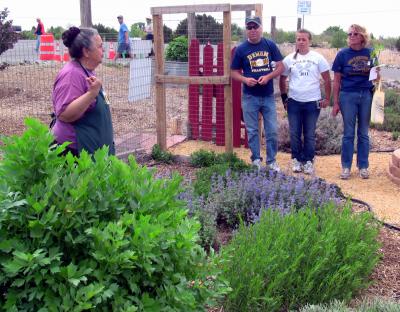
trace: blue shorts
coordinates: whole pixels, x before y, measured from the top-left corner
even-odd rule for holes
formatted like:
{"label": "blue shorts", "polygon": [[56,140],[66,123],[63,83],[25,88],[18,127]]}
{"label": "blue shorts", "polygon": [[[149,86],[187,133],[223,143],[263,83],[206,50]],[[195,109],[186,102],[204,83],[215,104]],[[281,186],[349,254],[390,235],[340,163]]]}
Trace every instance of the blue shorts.
{"label": "blue shorts", "polygon": [[117,52],[122,54],[123,53],[130,53],[130,44],[124,43],[120,43],[118,44],[118,48]]}

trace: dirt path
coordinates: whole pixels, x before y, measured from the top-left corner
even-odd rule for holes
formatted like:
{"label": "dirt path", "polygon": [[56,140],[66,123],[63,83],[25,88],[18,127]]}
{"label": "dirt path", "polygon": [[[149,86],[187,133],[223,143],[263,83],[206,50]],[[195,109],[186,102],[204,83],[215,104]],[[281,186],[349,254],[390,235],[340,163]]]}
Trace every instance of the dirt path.
{"label": "dirt path", "polygon": [[[337,184],[346,195],[365,201],[371,205],[377,218],[393,225],[400,226],[400,188],[390,181],[387,174],[391,153],[371,153],[369,158],[370,162],[370,179],[364,180],[359,177],[357,170],[353,167],[352,177],[348,180],[341,180],[339,176],[341,168],[340,161],[340,155],[321,156],[317,156],[316,161],[316,175],[328,181],[328,182]],[[224,152],[224,147],[217,146],[209,142],[197,141],[187,141],[169,149],[174,155],[184,155],[188,156],[195,151],[200,149],[213,150],[217,152]],[[290,154],[282,153],[278,153],[277,160],[282,170],[287,173],[292,175],[290,164],[291,160]],[[237,148],[233,151],[245,161],[249,161],[250,155],[250,150],[243,148]]]}

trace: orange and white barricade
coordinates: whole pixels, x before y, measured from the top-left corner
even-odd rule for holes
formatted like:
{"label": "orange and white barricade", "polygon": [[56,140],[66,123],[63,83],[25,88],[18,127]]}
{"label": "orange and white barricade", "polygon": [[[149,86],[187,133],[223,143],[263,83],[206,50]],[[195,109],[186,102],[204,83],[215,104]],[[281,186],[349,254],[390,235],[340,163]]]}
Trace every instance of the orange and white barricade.
{"label": "orange and white barricade", "polygon": [[39,54],[39,60],[46,61],[53,61],[55,53],[54,38],[53,34],[49,33],[51,34],[45,34],[41,35],[40,41]]}
{"label": "orange and white barricade", "polygon": [[70,57],[69,53],[68,48],[64,46],[63,57],[63,62],[67,62],[70,61]]}
{"label": "orange and white barricade", "polygon": [[55,48],[54,61],[58,61],[61,62],[61,57],[60,44],[57,40],[55,43]]}
{"label": "orange and white barricade", "polygon": [[115,43],[111,42],[110,41],[109,46],[108,59],[114,59],[116,55],[116,53],[114,49],[114,44]]}

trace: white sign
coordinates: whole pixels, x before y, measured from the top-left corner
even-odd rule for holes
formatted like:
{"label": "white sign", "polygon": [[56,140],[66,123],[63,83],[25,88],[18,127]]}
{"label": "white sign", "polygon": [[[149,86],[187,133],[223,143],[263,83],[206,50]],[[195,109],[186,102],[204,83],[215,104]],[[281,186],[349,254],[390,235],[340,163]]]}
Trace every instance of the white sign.
{"label": "white sign", "polygon": [[311,1],[308,1],[298,0],[297,13],[300,15],[310,15],[311,13]]}
{"label": "white sign", "polygon": [[141,100],[146,99],[151,97],[151,92],[152,70],[152,62],[151,58],[144,58],[140,59],[132,59],[130,63],[130,77],[129,81],[128,102],[135,102]]}

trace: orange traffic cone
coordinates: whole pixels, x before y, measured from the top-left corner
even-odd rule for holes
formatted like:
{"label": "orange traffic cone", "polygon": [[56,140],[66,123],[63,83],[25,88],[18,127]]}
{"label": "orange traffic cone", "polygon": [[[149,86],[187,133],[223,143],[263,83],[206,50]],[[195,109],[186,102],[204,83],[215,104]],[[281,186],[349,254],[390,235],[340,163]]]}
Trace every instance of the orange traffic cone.
{"label": "orange traffic cone", "polygon": [[61,57],[60,44],[57,40],[57,42],[55,42],[55,48],[54,61],[58,61],[61,62]]}
{"label": "orange traffic cone", "polygon": [[69,53],[68,48],[64,46],[63,57],[63,62],[67,62],[70,61],[70,57]]}
{"label": "orange traffic cone", "polygon": [[39,59],[42,61],[50,61],[54,60],[54,38],[53,34],[50,33],[48,34],[41,35],[40,42],[39,55]]}
{"label": "orange traffic cone", "polygon": [[116,55],[116,53],[114,49],[114,45],[113,42],[110,42],[109,44],[109,48],[108,59],[114,59]]}

